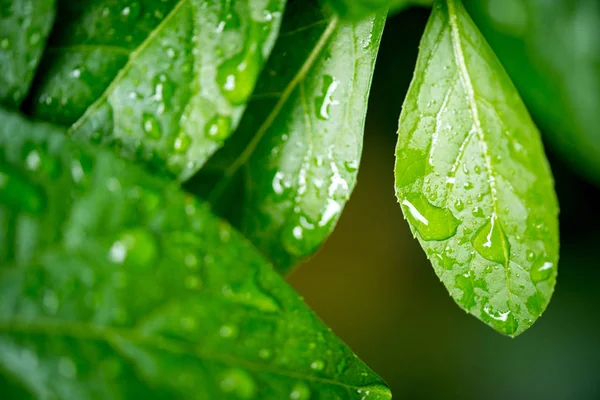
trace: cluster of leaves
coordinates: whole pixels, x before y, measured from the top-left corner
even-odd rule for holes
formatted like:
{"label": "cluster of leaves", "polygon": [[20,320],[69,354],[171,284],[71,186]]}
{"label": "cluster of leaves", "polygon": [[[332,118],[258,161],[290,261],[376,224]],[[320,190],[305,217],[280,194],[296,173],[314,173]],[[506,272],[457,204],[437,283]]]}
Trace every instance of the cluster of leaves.
{"label": "cluster of leaves", "polygon": [[[352,0],[137,0],[129,3],[106,0],[0,0],[0,274],[0,382],[8,398],[201,398],[382,399],[392,397],[384,382],[323,325],[279,275],[314,253],[330,234],[356,182],[369,88],[388,6],[397,9],[426,1]],[[504,68],[459,0],[436,1],[422,41],[415,74],[400,116],[395,189],[403,211],[443,283],[461,307],[505,335],[515,336],[531,326],[546,308],[555,285],[558,257],[558,208],[551,175],[538,132]],[[466,4],[478,16],[475,1]]]}

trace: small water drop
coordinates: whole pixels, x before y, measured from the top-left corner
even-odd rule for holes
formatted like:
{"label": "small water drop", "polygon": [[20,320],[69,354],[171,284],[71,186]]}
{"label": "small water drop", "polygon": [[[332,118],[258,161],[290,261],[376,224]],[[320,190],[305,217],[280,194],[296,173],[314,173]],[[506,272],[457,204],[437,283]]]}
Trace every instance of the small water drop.
{"label": "small water drop", "polygon": [[176,153],[185,153],[189,148],[191,144],[191,140],[190,136],[184,133],[181,133],[175,138],[174,142],[173,147]]}
{"label": "small water drop", "polygon": [[144,113],[142,121],[142,126],[143,130],[147,136],[154,139],[158,139],[161,137],[162,133],[160,122],[156,118],[154,115],[148,113]]}
{"label": "small water drop", "polygon": [[473,241],[473,246],[481,256],[488,260],[503,264],[504,264],[508,261],[507,256],[510,252],[509,243],[508,239],[504,233],[498,220],[497,216],[494,212],[489,221],[483,226],[479,230],[475,235]]}
{"label": "small water drop", "polygon": [[339,102],[333,99],[333,94],[337,89],[339,85],[339,81],[328,75],[323,76],[323,90],[322,94],[315,99],[315,109],[317,112],[317,118],[321,119],[326,120],[330,117],[330,107],[339,104]]}
{"label": "small water drop", "polygon": [[325,365],[324,361],[320,360],[315,360],[310,364],[310,368],[313,370],[317,371],[321,371],[324,369]]}
{"label": "small water drop", "polygon": [[4,50],[8,50],[11,46],[12,43],[11,42],[9,38],[2,38],[4,39],[0,40],[0,48],[2,48]]}
{"label": "small water drop", "polygon": [[193,331],[197,326],[197,322],[195,318],[191,316],[184,316],[181,320],[181,325],[184,330],[189,331]]}
{"label": "small water drop", "polygon": [[72,359],[64,356],[59,359],[58,364],[58,371],[63,377],[68,378],[73,378],[76,376],[77,372],[76,366]]}
{"label": "small water drop", "polygon": [[235,338],[238,334],[238,329],[236,326],[232,325],[224,325],[220,327],[219,331],[219,335],[224,338]]}
{"label": "small water drop", "polygon": [[184,281],[184,285],[187,289],[194,290],[199,289],[202,285],[202,280],[196,275],[189,275],[185,277]]}
{"label": "small water drop", "polygon": [[231,128],[231,118],[227,116],[223,116],[217,114],[207,123],[205,135],[213,140],[217,142],[222,142],[229,136]]}
{"label": "small water drop", "polygon": [[311,393],[309,387],[303,382],[299,382],[294,385],[294,386],[289,396],[290,400],[309,400],[311,396]]}
{"label": "small water drop", "polygon": [[464,204],[462,200],[458,199],[457,199],[454,204],[456,210],[460,212],[460,211],[464,210]]}
{"label": "small water drop", "polygon": [[187,253],[189,254],[185,255],[184,262],[185,266],[189,269],[194,271],[198,269],[199,265],[199,261],[196,255],[192,253]]}
{"label": "small water drop", "polygon": [[52,291],[46,291],[45,293],[42,302],[43,306],[45,310],[48,314],[56,314],[59,308],[60,304],[59,300],[56,294]]}
{"label": "small water drop", "polygon": [[223,374],[219,384],[222,392],[234,394],[241,399],[249,399],[253,398],[256,392],[256,384],[250,375],[245,371],[237,368],[228,370]]}
{"label": "small water drop", "polygon": [[358,390],[357,388],[357,393],[361,396],[361,400],[386,400],[392,398],[391,390],[385,386],[381,385],[370,385],[368,386],[364,386]]}
{"label": "small water drop", "polygon": [[40,41],[42,37],[41,33],[39,31],[35,31],[29,35],[29,44],[32,46],[36,46]]}
{"label": "small water drop", "polygon": [[258,355],[260,359],[266,360],[270,358],[271,358],[272,354],[271,350],[270,350],[266,348],[261,348],[259,351]]}

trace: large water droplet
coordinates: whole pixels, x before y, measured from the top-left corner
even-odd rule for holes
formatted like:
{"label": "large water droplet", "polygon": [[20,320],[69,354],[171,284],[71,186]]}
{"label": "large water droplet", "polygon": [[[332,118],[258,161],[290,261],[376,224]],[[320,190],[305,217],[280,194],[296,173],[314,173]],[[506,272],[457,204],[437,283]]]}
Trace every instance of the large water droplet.
{"label": "large water droplet", "polygon": [[494,212],[490,219],[476,234],[473,241],[473,246],[481,256],[488,260],[502,264],[506,264],[508,260],[507,258],[510,253],[509,243],[508,239],[505,235],[498,220],[497,216]]}
{"label": "large water droplet", "polygon": [[412,225],[420,235],[422,239],[427,241],[434,240],[438,241],[447,239],[455,235],[460,221],[456,219],[450,210],[432,205],[422,194],[408,195],[401,203],[405,215]]}
{"label": "large water droplet", "polygon": [[256,385],[253,379],[245,370],[237,369],[230,369],[224,373],[219,383],[220,387],[223,392],[235,394],[239,399],[250,399],[255,395],[256,389]]}
{"label": "large water droplet", "polygon": [[310,368],[315,371],[321,371],[324,369],[325,365],[324,361],[320,360],[315,360],[310,364]]}
{"label": "large water droplet", "polygon": [[221,64],[218,69],[217,76],[217,82],[223,94],[228,101],[236,105],[245,103],[248,99],[254,87],[262,62],[262,57],[259,46],[256,42],[252,42],[244,51]]}
{"label": "large water droplet", "polygon": [[550,278],[553,272],[554,268],[554,264],[544,259],[538,259],[532,266],[530,273],[531,279],[534,283],[542,282]]}

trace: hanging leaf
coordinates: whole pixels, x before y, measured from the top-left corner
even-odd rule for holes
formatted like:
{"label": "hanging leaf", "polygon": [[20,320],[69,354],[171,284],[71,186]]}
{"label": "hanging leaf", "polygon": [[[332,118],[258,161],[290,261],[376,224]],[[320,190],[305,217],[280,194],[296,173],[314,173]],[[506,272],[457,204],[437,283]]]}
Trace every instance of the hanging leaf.
{"label": "hanging leaf", "polygon": [[284,0],[251,0],[234,2],[223,0],[146,0],[127,4],[108,0],[88,0],[75,2],[63,0],[59,4],[59,19],[50,41],[36,92],[31,101],[31,112],[35,117],[68,126],[68,133],[73,137],[109,146],[126,159],[144,161],[159,170],[165,169],[183,181],[203,165],[207,158],[214,153],[237,125],[265,60],[272,47],[278,32]]}
{"label": "hanging leaf", "polygon": [[109,154],[69,142],[51,127],[31,124],[14,115],[0,112],[0,229],[0,248],[4,249],[0,273],[0,380],[5,398],[108,399],[153,398],[210,399],[310,399],[388,399],[392,397],[382,381],[351,353],[312,313],[295,292],[261,258],[253,247],[226,223],[213,216],[208,207],[180,191],[176,185],[150,176]]}
{"label": "hanging leaf", "polygon": [[10,108],[18,108],[28,92],[43,51],[44,47],[55,17],[55,0],[0,0],[0,104]]}
{"label": "hanging leaf", "polygon": [[382,14],[359,23],[345,23],[316,5],[297,2],[290,4],[285,17],[281,36],[260,80],[255,95],[235,135],[189,186],[198,190],[227,217],[284,273],[298,261],[315,252],[333,230],[344,205],[355,185],[362,147],[364,123],[372,74],[385,19]]}
{"label": "hanging leaf", "polygon": [[398,199],[405,215],[443,283],[460,306],[500,332],[512,336],[518,335],[532,325],[545,309],[551,297],[555,283],[558,257],[558,208],[551,174],[538,133],[508,76],[458,0],[436,3],[425,31],[415,73],[401,114],[396,160],[396,189]]}

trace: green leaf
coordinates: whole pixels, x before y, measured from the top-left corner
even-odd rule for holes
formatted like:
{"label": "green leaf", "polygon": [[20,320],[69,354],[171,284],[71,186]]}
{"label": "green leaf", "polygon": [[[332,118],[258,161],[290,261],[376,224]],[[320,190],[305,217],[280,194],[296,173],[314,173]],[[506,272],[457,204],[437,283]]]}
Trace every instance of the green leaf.
{"label": "green leaf", "polygon": [[352,20],[356,20],[368,17],[377,12],[380,12],[389,9],[391,14],[393,12],[398,12],[408,7],[417,5],[424,6],[430,6],[433,0],[329,0],[332,6],[339,15],[343,18]]}
{"label": "green leaf", "polygon": [[0,0],[0,104],[10,108],[18,108],[28,92],[43,51],[44,47],[55,17],[55,0]]}
{"label": "green leaf", "polygon": [[278,32],[284,0],[250,0],[233,2],[222,0],[149,0],[127,3],[105,0],[63,1],[59,5],[59,20],[51,38],[38,88],[32,99],[32,113],[35,117],[68,126],[68,133],[77,138],[110,146],[127,159],[140,160],[158,169],[165,169],[183,181],[200,168],[209,156],[214,153],[237,125],[265,60],[273,45]]}
{"label": "green leaf", "polygon": [[405,215],[443,283],[460,306],[503,334],[516,336],[531,326],[546,308],[555,286],[558,256],[558,208],[551,174],[538,133],[510,79],[459,1],[449,0],[435,5],[422,40],[415,73],[400,118],[395,174],[397,196]]}
{"label": "green leaf", "polygon": [[[129,399],[133,398],[196,399],[348,399],[388,399],[392,397],[382,381],[349,351],[312,313],[304,303],[243,238],[227,224],[212,215],[207,205],[200,203],[178,189],[177,185],[151,176],[108,153],[68,141],[50,127],[29,124],[14,115],[0,112],[3,123],[0,129],[0,246],[5,251],[0,270],[0,380],[5,398],[28,397],[66,399]],[[14,187],[23,203],[13,203]]]}
{"label": "green leaf", "polygon": [[385,15],[379,15],[359,23],[341,22],[336,17],[313,2],[291,2],[284,18],[283,29],[272,56],[263,73],[252,101],[235,135],[198,176],[191,186],[198,190],[231,221],[284,273],[299,260],[315,252],[334,228],[340,213],[355,184],[362,147],[364,124],[372,74],[385,19]]}
{"label": "green leaf", "polygon": [[600,185],[600,84],[600,3],[596,0],[490,0],[486,1],[466,0],[465,5],[507,70],[525,101],[555,150],[568,160],[586,177]]}

